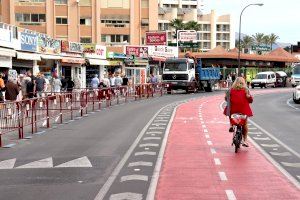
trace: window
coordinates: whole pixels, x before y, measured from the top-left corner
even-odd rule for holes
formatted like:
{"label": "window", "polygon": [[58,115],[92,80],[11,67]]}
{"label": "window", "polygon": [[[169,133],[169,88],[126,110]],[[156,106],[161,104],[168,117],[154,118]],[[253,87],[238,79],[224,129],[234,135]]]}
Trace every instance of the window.
{"label": "window", "polygon": [[80,6],[91,6],[91,0],[80,0],[79,3]]}
{"label": "window", "polygon": [[144,8],[149,8],[149,1],[151,0],[142,0],[141,3],[141,7]]}
{"label": "window", "polygon": [[101,35],[101,42],[106,42],[106,36],[108,35]]}
{"label": "window", "polygon": [[16,13],[15,15],[17,23],[18,22],[45,22],[46,20],[46,15],[44,14],[30,14]]}
{"label": "window", "polygon": [[91,18],[81,18],[80,21],[80,25],[84,25],[91,26]]}
{"label": "window", "polygon": [[91,43],[92,41],[91,37],[81,37],[80,39],[80,43]]}
{"label": "window", "polygon": [[55,0],[55,4],[67,4],[67,0]]}
{"label": "window", "polygon": [[[129,43],[129,35],[103,35],[102,34],[101,38],[102,42],[118,43],[124,42]],[[104,42],[104,36],[106,37]],[[103,41],[102,39],[102,35],[103,37]]]}
{"label": "window", "polygon": [[68,24],[68,19],[65,17],[57,17],[56,20],[56,24]]}

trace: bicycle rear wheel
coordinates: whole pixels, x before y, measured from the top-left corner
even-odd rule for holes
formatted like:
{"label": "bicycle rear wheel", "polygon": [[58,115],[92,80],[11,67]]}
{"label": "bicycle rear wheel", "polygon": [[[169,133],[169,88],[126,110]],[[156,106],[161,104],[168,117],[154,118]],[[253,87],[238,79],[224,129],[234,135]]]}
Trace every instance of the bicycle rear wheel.
{"label": "bicycle rear wheel", "polygon": [[242,139],[242,132],[240,128],[237,128],[236,135],[235,133],[233,144],[234,142],[235,148],[235,153],[237,153],[239,148],[240,148],[241,143]]}

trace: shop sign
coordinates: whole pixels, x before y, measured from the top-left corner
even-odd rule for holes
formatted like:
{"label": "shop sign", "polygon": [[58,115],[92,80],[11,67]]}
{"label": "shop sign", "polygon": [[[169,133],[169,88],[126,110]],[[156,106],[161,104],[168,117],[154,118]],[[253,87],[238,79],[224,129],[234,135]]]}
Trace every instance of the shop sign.
{"label": "shop sign", "polygon": [[107,54],[107,58],[112,59],[126,59],[126,57],[127,59],[126,54],[112,52],[108,52]]}
{"label": "shop sign", "polygon": [[[178,45],[178,47],[183,48],[200,48],[200,44],[199,42],[195,43],[187,42],[179,42]],[[177,43],[170,43],[167,45],[172,46],[177,46]]]}
{"label": "shop sign", "polygon": [[8,29],[6,29],[0,28],[0,46],[6,47],[13,48],[12,35],[11,31]]}
{"label": "shop sign", "polygon": [[64,52],[79,53],[83,53],[83,48],[81,43],[72,42],[66,41],[61,41],[61,51]]}
{"label": "shop sign", "polygon": [[11,68],[12,68],[12,57],[0,56],[0,67]]}
{"label": "shop sign", "polygon": [[180,32],[179,31],[179,36],[178,40],[181,41],[193,41],[197,40],[197,32],[192,32],[188,31],[182,32],[184,31]]}
{"label": "shop sign", "polygon": [[97,45],[93,44],[83,44],[83,52],[86,58],[106,59],[106,46]]}
{"label": "shop sign", "polygon": [[167,33],[165,32],[146,32],[146,45],[166,45],[167,39]]}
{"label": "shop sign", "polygon": [[271,51],[271,47],[266,45],[254,45],[250,47],[252,48],[251,49],[254,51]]}
{"label": "shop sign", "polygon": [[39,53],[48,54],[60,54],[61,52],[61,44],[60,40],[53,39],[46,35],[39,35],[38,38],[38,51]]}
{"label": "shop sign", "polygon": [[24,51],[36,52],[37,50],[37,42],[38,38],[36,34],[27,33],[23,32],[20,33],[21,46],[21,50]]}
{"label": "shop sign", "polygon": [[127,55],[143,58],[147,58],[148,56],[148,47],[146,46],[125,46],[124,54],[125,53]]}
{"label": "shop sign", "polygon": [[160,57],[171,58],[178,57],[178,49],[177,47],[165,46],[149,46],[149,56]]}

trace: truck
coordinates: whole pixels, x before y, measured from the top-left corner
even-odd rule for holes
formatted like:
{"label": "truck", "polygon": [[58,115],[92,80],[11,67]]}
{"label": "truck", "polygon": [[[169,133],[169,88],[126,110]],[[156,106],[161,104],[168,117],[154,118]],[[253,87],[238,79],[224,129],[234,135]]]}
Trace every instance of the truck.
{"label": "truck", "polygon": [[211,67],[203,68],[201,58],[193,58],[188,57],[184,58],[168,58],[165,62],[163,69],[162,79],[163,83],[168,84],[167,91],[169,94],[173,90],[183,89],[187,92],[185,93],[196,92],[200,90],[203,90],[207,92],[212,92],[214,84],[218,82],[220,78],[220,68],[216,67]]}

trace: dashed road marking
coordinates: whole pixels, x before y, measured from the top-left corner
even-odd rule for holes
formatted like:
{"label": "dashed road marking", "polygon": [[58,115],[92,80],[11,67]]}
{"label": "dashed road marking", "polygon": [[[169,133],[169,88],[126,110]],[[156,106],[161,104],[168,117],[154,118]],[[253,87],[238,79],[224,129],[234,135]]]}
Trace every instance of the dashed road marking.
{"label": "dashed road marking", "polygon": [[151,155],[156,155],[156,152],[145,151],[143,152],[136,152],[135,155],[136,156]]}
{"label": "dashed road marking", "polygon": [[293,155],[289,152],[284,152],[280,153],[276,152],[268,152],[272,155],[277,156],[281,156],[285,157]]}
{"label": "dashed road marking", "polygon": [[161,140],[161,137],[147,137],[143,138],[144,141],[151,140]]}
{"label": "dashed road marking", "polygon": [[254,137],[252,138],[255,140],[267,141],[272,140],[268,137],[262,138]]}
{"label": "dashed road marking", "polygon": [[205,135],[205,136],[207,139],[211,137],[209,135]]}
{"label": "dashed road marking", "polygon": [[202,128],[206,128],[206,125],[202,125]]}
{"label": "dashed road marking", "polygon": [[166,126],[168,124],[162,123],[153,123],[150,125],[155,126]]}
{"label": "dashed road marking", "polygon": [[166,128],[162,127],[151,127],[148,129],[153,130],[164,130]]}
{"label": "dashed road marking", "polygon": [[155,122],[168,122],[168,120],[157,119],[155,120],[153,121]]}
{"label": "dashed road marking", "polygon": [[236,198],[234,192],[231,190],[225,190],[228,200],[236,200]]}
{"label": "dashed road marking", "polygon": [[143,195],[138,193],[133,193],[128,192],[124,193],[112,194],[109,199],[110,200],[141,200],[143,199]]}
{"label": "dashed road marking", "polygon": [[16,168],[23,168],[21,169],[30,168],[52,168],[53,166],[53,162],[52,157],[50,157],[48,158],[36,161],[23,165],[22,165]]}
{"label": "dashed road marking", "polygon": [[138,175],[134,174],[136,175],[131,175],[123,176],[121,177],[120,182],[130,181],[134,180],[135,181],[143,181],[147,182],[148,180],[148,176],[144,175]]}
{"label": "dashed road marking", "polygon": [[249,127],[248,130],[257,130],[257,128],[255,127]]}
{"label": "dashed road marking", "polygon": [[212,142],[211,141],[207,141],[207,144],[211,146],[212,144]]}
{"label": "dashed road marking", "polygon": [[16,160],[16,158],[12,159],[6,160],[0,162],[0,169],[12,169],[14,167]]}
{"label": "dashed road marking", "polygon": [[300,168],[300,163],[291,163],[285,162],[281,162],[284,166],[296,168]]}
{"label": "dashed road marking", "polygon": [[260,144],[261,146],[266,147],[274,148],[277,147],[281,147],[277,144]]}
{"label": "dashed road marking", "polygon": [[206,129],[203,130],[204,133],[208,133],[208,130]]}
{"label": "dashed road marking", "polygon": [[153,166],[153,163],[151,162],[146,162],[141,161],[137,162],[133,162],[128,164],[128,167],[132,167],[143,166]]}
{"label": "dashed road marking", "polygon": [[162,134],[164,132],[153,131],[151,132],[146,132],[146,134]]}
{"label": "dashed road marking", "polygon": [[210,150],[212,154],[216,154],[216,150],[213,148],[210,149]]}
{"label": "dashed road marking", "polygon": [[225,172],[218,172],[219,176],[222,181],[227,181],[228,180]]}
{"label": "dashed road marking", "polygon": [[87,157],[88,156],[83,156],[85,157],[78,158],[67,162],[59,165],[57,166],[54,167],[56,168],[66,168],[81,167],[92,167],[92,165],[90,161]]}
{"label": "dashed road marking", "polygon": [[221,162],[219,158],[214,158],[215,165],[221,165]]}
{"label": "dashed road marking", "polygon": [[140,144],[139,147],[158,147],[159,145],[160,144],[151,143],[147,143],[145,144]]}

